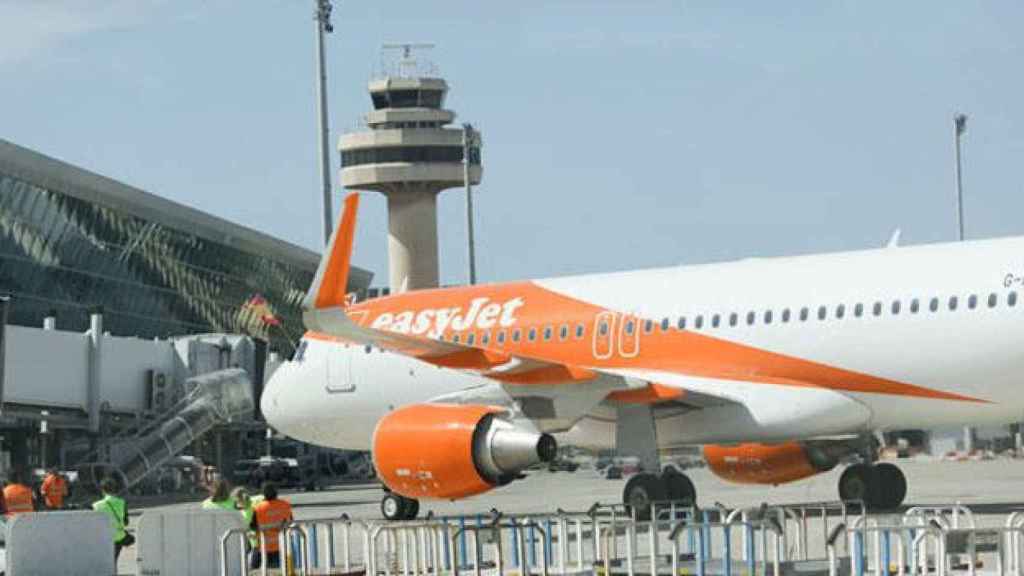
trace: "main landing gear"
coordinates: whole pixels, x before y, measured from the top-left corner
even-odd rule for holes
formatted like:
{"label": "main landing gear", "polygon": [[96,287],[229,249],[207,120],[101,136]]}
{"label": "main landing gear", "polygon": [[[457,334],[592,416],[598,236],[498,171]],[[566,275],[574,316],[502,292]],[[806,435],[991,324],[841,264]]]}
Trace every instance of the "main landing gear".
{"label": "main landing gear", "polygon": [[840,477],[838,485],[839,495],[842,500],[862,500],[869,509],[892,509],[900,506],[905,498],[907,490],[907,481],[902,471],[895,465],[883,462],[875,464],[856,464],[848,467]]}
{"label": "main landing gear", "polygon": [[417,517],[420,505],[418,500],[404,497],[393,492],[387,492],[381,502],[381,512],[385,519],[392,521],[413,520]]}
{"label": "main landing gear", "polygon": [[648,519],[650,515],[651,504],[662,501],[685,502],[696,504],[696,489],[692,482],[686,475],[671,468],[667,468],[660,476],[649,473],[639,473],[630,478],[623,491],[623,501],[627,508],[636,511],[638,519]]}

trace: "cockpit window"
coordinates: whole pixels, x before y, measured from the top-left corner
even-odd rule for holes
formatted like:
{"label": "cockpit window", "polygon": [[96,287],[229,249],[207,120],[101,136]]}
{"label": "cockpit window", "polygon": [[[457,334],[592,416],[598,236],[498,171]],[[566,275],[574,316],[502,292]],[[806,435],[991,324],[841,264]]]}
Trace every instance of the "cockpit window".
{"label": "cockpit window", "polygon": [[302,362],[304,359],[305,353],[308,346],[308,341],[304,340],[300,340],[298,347],[296,349],[293,357],[293,361],[298,362]]}

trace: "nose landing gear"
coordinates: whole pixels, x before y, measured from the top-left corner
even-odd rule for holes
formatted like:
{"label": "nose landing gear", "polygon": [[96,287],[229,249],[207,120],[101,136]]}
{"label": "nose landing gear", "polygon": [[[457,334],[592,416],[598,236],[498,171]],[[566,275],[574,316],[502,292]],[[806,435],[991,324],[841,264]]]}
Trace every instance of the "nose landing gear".
{"label": "nose landing gear", "polygon": [[838,489],[840,498],[844,500],[862,500],[868,508],[876,510],[896,508],[902,504],[906,496],[907,490],[907,481],[902,471],[895,465],[883,462],[874,465],[862,464],[856,464],[849,467],[844,471],[839,480]]}
{"label": "nose landing gear", "polygon": [[417,516],[419,511],[419,501],[415,499],[407,498],[392,492],[387,492],[381,502],[381,512],[385,519],[392,521],[414,520]]}

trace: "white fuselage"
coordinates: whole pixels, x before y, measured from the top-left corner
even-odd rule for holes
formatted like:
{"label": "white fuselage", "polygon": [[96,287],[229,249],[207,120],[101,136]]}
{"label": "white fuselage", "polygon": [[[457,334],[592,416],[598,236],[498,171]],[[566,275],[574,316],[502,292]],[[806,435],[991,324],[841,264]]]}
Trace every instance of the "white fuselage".
{"label": "white fuselage", "polygon": [[[785,258],[764,259],[533,281],[537,288],[621,314],[652,321],[651,342],[664,321],[674,331],[685,318],[685,330],[723,341],[935,391],[936,397],[832,387],[798,382],[708,378],[642,365],[645,330],[638,325],[640,360],[607,371],[635,379],[728,399],[728,404],[664,415],[658,421],[659,442],[664,448],[692,444],[782,440],[850,434],[879,429],[933,427],[954,424],[1007,423],[1024,419],[1024,295],[1024,238],[1003,239]],[[294,438],[337,448],[368,450],[377,420],[398,406],[425,401],[491,383],[488,379],[472,373],[440,367],[389,352],[323,339],[305,338],[300,356],[277,369],[265,390],[261,406],[272,426]],[[614,441],[613,411],[598,407],[578,421],[567,436],[570,442],[604,447]],[[594,318],[569,318],[568,325],[593,324]],[[552,310],[555,332],[563,320]],[[557,334],[548,348],[557,356]],[[953,394],[967,399],[951,399],[938,394]],[[543,316],[532,320],[543,329]]]}

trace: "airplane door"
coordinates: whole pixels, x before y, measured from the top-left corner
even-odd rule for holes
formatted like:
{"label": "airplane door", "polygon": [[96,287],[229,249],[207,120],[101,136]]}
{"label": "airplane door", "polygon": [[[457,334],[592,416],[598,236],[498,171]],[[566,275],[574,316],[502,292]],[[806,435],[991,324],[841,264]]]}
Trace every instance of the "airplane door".
{"label": "airplane door", "polygon": [[619,329],[618,340],[619,355],[625,358],[631,358],[636,356],[639,352],[639,345],[641,325],[644,320],[634,315],[622,316]]}
{"label": "airplane door", "polygon": [[355,384],[352,367],[352,355],[362,352],[361,348],[350,345],[334,345],[330,350],[327,360],[327,383],[326,388],[328,392],[333,393],[351,392],[355,390]]}
{"label": "airplane door", "polygon": [[596,359],[607,359],[612,355],[614,348],[614,332],[616,321],[615,313],[604,311],[596,315],[594,323],[593,338],[592,346],[593,354]]}

